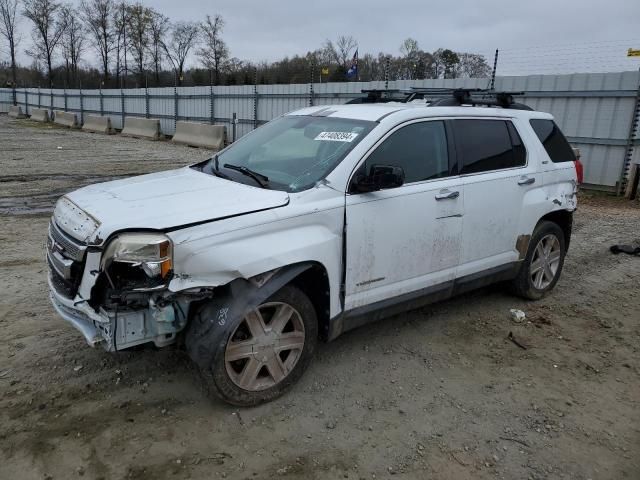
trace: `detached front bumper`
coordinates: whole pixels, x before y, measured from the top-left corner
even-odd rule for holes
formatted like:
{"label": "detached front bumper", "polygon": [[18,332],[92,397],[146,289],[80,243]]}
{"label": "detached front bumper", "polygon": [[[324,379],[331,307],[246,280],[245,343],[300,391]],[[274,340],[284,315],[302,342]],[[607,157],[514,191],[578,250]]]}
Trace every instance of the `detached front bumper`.
{"label": "detached front bumper", "polygon": [[58,314],[83,334],[88,344],[93,347],[101,342],[107,351],[114,350],[111,332],[110,317],[99,315],[87,304],[86,300],[78,296],[73,299],[68,298],[58,292],[55,287],[50,273],[48,278],[50,298],[52,305]]}
{"label": "detached front bumper", "polygon": [[138,345],[151,342],[158,347],[163,347],[175,342],[176,334],[186,325],[186,317],[176,315],[176,311],[186,312],[188,308],[188,302],[175,299],[170,303],[160,306],[150,295],[147,308],[134,309],[123,309],[119,311],[108,311],[101,307],[97,311],[89,305],[87,301],[78,294],[72,299],[65,296],[57,290],[50,273],[49,278],[50,297],[53,307],[60,316],[81,332],[88,344],[93,347],[99,344],[107,351],[114,351],[126,349]]}
{"label": "detached front bumper", "polygon": [[[113,299],[105,292],[95,292],[99,278],[101,252],[90,248],[64,232],[52,221],[50,225],[46,248],[46,257],[49,270],[48,281],[52,305],[60,316],[81,332],[88,344],[92,346],[100,344],[108,351],[121,350],[138,345],[151,342],[160,347],[173,343],[177,333],[186,326],[186,315],[191,299],[181,295],[162,290],[154,290],[146,292],[123,292],[135,294],[127,298],[121,292],[121,297]],[[107,298],[99,301],[99,306],[88,304],[95,294],[97,298]]]}
{"label": "detached front bumper", "polygon": [[50,299],[53,306],[56,311],[62,318],[68,322],[83,334],[88,344],[93,347],[97,344],[105,340],[89,316],[74,307],[74,302],[60,295],[56,292],[51,284],[51,279],[49,279],[50,291]]}

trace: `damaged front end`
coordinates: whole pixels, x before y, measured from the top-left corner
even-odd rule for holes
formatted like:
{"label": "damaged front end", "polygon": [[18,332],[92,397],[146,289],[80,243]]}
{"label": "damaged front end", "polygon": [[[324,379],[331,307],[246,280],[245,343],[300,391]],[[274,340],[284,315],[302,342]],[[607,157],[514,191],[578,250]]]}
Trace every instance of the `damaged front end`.
{"label": "damaged front end", "polygon": [[103,250],[78,240],[58,226],[54,217],[50,224],[47,245],[47,259],[49,267],[49,281],[51,301],[57,312],[81,332],[90,345],[100,344],[108,351],[115,351],[151,342],[160,347],[173,343],[178,332],[186,326],[190,302],[200,299],[199,294],[189,295],[169,291],[167,287],[172,276],[173,251],[170,239],[162,234],[153,232],[123,233],[113,237]]}

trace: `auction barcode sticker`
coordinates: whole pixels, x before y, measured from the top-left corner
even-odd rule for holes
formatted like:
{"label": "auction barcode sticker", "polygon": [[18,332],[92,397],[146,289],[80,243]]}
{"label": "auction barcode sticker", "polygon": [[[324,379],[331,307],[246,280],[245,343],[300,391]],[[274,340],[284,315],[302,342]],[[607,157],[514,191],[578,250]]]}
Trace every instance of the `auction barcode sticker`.
{"label": "auction barcode sticker", "polygon": [[332,141],[343,142],[352,142],[358,135],[357,133],[347,132],[322,132],[317,135],[314,140]]}

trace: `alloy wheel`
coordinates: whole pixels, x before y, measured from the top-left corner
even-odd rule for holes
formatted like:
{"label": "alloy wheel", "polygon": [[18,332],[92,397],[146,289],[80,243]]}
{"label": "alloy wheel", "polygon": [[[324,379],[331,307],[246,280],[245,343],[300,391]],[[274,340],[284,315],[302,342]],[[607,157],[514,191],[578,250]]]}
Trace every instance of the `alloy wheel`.
{"label": "alloy wheel", "polygon": [[229,338],[225,351],[225,364],[227,373],[234,384],[247,391],[260,391],[271,387],[283,381],[294,368],[301,356],[305,342],[305,327],[299,312],[290,305],[282,302],[272,302],[261,305],[247,314]]}
{"label": "alloy wheel", "polygon": [[559,268],[561,257],[561,247],[560,242],[555,234],[546,234],[537,244],[533,254],[529,270],[532,285],[538,290],[542,290],[548,287],[554,280]]}

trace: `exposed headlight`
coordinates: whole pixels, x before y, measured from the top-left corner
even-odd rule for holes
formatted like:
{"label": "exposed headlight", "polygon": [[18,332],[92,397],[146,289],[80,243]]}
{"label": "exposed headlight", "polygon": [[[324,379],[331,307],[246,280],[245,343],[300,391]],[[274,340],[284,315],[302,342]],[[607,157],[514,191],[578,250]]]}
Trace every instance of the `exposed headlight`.
{"label": "exposed headlight", "polygon": [[102,260],[103,268],[107,267],[111,263],[123,263],[141,267],[145,274],[150,278],[159,278],[164,279],[172,269],[172,244],[169,238],[162,234],[150,233],[127,233],[118,236],[109,243]]}

